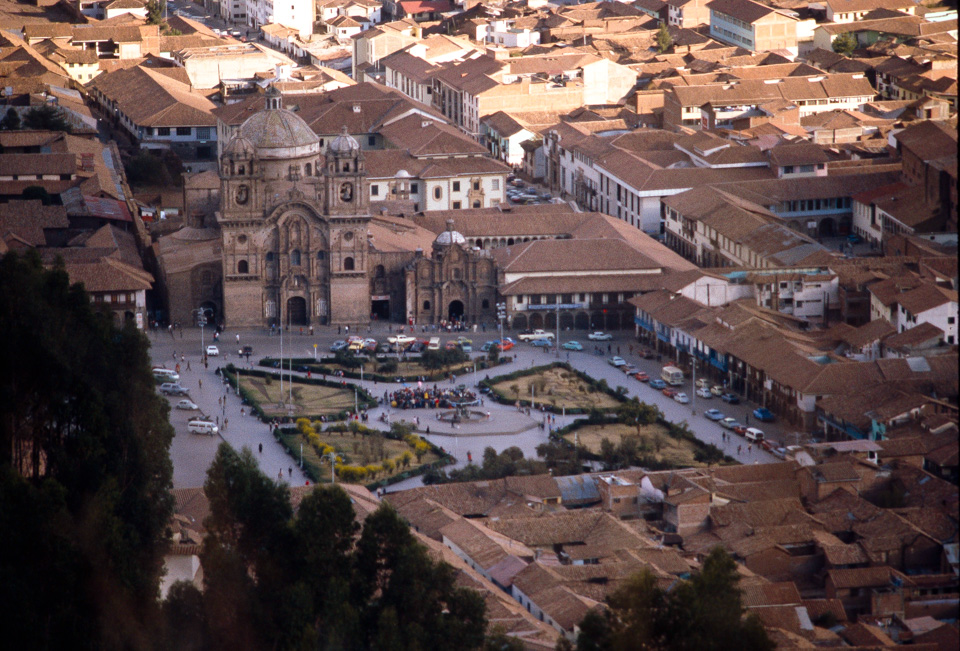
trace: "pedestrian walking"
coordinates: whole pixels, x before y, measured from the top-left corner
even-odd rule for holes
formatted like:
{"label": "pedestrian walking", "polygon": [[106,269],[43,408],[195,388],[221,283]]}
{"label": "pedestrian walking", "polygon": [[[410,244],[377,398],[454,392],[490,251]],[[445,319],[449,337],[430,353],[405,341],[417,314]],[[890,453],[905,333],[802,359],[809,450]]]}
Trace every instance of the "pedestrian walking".
{"label": "pedestrian walking", "polygon": [[198,387],[201,391],[202,389],[202,378],[198,379]]}
{"label": "pedestrian walking", "polygon": [[238,332],[236,335],[236,341],[239,345],[240,340],[240,336]]}
{"label": "pedestrian walking", "polygon": [[187,365],[186,370],[189,371],[191,370],[191,367],[190,362],[191,361],[187,360]]}
{"label": "pedestrian walking", "polygon": [[745,422],[749,427],[749,423],[750,415],[748,412],[745,416]]}
{"label": "pedestrian walking", "polygon": [[282,467],[278,473],[278,481],[282,481],[282,476],[283,478],[282,471]]}
{"label": "pedestrian walking", "polygon": [[263,448],[263,446],[261,442],[258,446],[259,453],[262,454]]}
{"label": "pedestrian walking", "polygon": [[228,420],[229,419],[225,418],[224,419],[223,429],[226,430],[228,426]]}
{"label": "pedestrian walking", "polygon": [[742,450],[742,445],[738,445],[737,450],[738,455],[741,454]]}
{"label": "pedestrian walking", "polygon": [[175,366],[175,372],[179,374],[181,369],[180,365],[178,362]]}
{"label": "pedestrian walking", "polygon": [[292,477],[292,467],[288,467],[288,477]]}

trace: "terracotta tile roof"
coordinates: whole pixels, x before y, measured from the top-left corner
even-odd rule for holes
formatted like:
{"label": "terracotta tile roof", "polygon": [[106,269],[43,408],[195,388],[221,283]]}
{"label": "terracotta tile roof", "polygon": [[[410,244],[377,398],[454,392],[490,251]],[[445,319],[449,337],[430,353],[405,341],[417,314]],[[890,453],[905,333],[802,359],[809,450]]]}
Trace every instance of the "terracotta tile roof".
{"label": "terracotta tile roof", "polygon": [[754,608],[770,606],[801,605],[801,595],[794,582],[776,582],[774,583],[759,583],[744,585],[742,589],[743,606],[747,608]]}
{"label": "terracotta tile roof", "polygon": [[841,637],[851,646],[857,647],[880,648],[887,648],[896,646],[896,644],[880,627],[869,625],[863,622],[857,622],[844,628],[840,633]]}
{"label": "terracotta tile roof", "polygon": [[955,290],[946,289],[932,283],[924,283],[919,286],[902,294],[898,298],[898,303],[911,314],[916,315],[949,303],[957,303],[957,294]]}
{"label": "terracotta tile roof", "polygon": [[589,239],[561,240],[547,239],[527,242],[493,250],[494,256],[505,273],[528,273],[548,271],[559,272],[617,272],[649,270],[653,271],[661,269],[655,262],[623,241],[615,239]]}
{"label": "terracotta tile roof", "polygon": [[822,547],[825,558],[828,563],[835,566],[861,564],[867,564],[869,559],[865,552],[859,545],[855,544],[827,545]]}
{"label": "terracotta tile roof", "polygon": [[910,579],[896,570],[886,566],[848,569],[833,569],[827,570],[827,576],[832,582],[835,588],[841,589],[858,588],[881,588],[890,586],[895,578],[901,580],[904,585],[911,585]]}
{"label": "terracotta tile roof", "polygon": [[843,622],[847,620],[846,613],[843,607],[842,601],[838,599],[825,599],[803,599],[801,603],[806,608],[811,620],[816,621],[828,613],[832,614],[836,622]]}
{"label": "terracotta tile roof", "polygon": [[140,66],[100,75],[89,84],[119,105],[121,110],[137,125],[151,127],[216,126],[216,119],[212,112],[215,105],[203,95],[192,90],[188,84],[177,81],[157,70]]}
{"label": "terracotta tile roof", "polygon": [[[506,561],[511,556],[520,561],[519,563],[505,563],[513,569],[500,577],[504,580],[501,585],[508,585],[516,573],[522,570],[528,562],[533,560],[534,552],[523,544],[497,534],[475,520],[458,517],[455,521],[442,527],[439,532],[445,541],[449,541],[457,546],[481,568],[488,570]],[[529,560],[521,561],[522,557]],[[506,566],[500,569],[506,570]]]}
{"label": "terracotta tile roof", "polygon": [[935,540],[941,543],[956,542],[958,538],[958,519],[955,513],[950,513],[945,510],[925,507],[914,507],[910,508],[897,509],[896,514]]}
{"label": "terracotta tile roof", "polygon": [[882,319],[877,319],[867,323],[844,334],[841,339],[852,347],[858,349],[876,342],[882,341],[887,337],[895,333],[896,329],[888,322]]}
{"label": "terracotta tile roof", "polygon": [[783,499],[744,504],[732,503],[712,508],[710,514],[711,521],[717,526],[728,526],[736,522],[752,527],[769,526],[780,524],[792,513],[803,510],[799,499],[795,498]]}

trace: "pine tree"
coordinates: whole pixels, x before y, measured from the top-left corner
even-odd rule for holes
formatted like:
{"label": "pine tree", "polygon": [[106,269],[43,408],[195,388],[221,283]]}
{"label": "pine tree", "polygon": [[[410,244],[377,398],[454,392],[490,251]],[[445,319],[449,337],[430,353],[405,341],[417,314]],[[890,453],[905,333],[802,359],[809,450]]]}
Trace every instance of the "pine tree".
{"label": "pine tree", "polygon": [[661,22],[659,30],[657,34],[656,42],[658,51],[662,54],[670,50],[673,45],[673,40],[670,34],[666,23]]}

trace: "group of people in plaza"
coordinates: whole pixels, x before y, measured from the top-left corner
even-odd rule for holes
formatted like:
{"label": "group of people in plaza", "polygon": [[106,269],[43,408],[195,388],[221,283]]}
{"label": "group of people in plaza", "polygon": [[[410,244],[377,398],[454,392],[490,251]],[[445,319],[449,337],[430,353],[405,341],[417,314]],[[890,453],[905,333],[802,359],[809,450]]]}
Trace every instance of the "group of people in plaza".
{"label": "group of people in plaza", "polygon": [[384,392],[383,401],[393,407],[402,409],[421,408],[451,408],[455,406],[474,404],[480,404],[480,401],[475,393],[462,386],[455,388],[441,388],[435,384],[431,387],[424,387],[421,381],[416,388],[410,387],[405,387],[391,393]]}

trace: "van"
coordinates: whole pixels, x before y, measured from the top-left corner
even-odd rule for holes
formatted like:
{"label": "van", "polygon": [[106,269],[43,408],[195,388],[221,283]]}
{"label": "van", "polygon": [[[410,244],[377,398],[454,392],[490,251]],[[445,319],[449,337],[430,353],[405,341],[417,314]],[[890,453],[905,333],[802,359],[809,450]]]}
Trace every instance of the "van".
{"label": "van", "polygon": [[175,370],[160,367],[152,369],[152,371],[155,379],[163,382],[174,383],[179,381],[180,377],[178,373]]}
{"label": "van", "polygon": [[165,394],[180,395],[188,395],[188,390],[184,387],[177,383],[163,383],[160,387],[160,391]]}
{"label": "van", "polygon": [[746,428],[744,435],[747,440],[754,442],[758,442],[763,441],[765,436],[763,431],[756,428]]}
{"label": "van", "polygon": [[711,384],[709,379],[705,378],[701,378],[697,380],[696,385],[697,388],[704,388],[709,390]]}
{"label": "van", "polygon": [[661,372],[661,377],[668,385],[675,386],[679,386],[683,384],[684,378],[683,370],[673,366],[664,366]]}
{"label": "van", "polygon": [[206,434],[212,436],[218,433],[219,430],[216,424],[207,420],[198,419],[196,420],[192,420],[188,422],[188,432],[195,434]]}
{"label": "van", "polygon": [[428,350],[440,350],[440,337],[430,337],[427,347]]}

